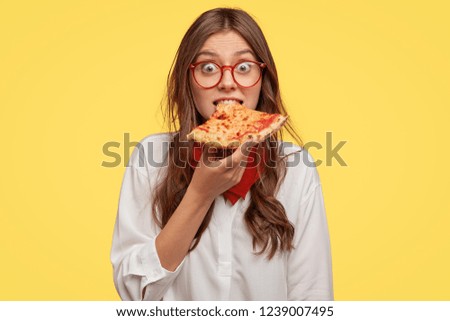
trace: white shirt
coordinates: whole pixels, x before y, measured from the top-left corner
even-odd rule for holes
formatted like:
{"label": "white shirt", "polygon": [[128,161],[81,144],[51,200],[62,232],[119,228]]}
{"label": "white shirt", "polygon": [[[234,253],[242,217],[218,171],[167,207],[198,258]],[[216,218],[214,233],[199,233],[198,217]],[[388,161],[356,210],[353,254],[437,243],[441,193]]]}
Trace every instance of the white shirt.
{"label": "white shirt", "polygon": [[251,234],[247,231],[243,215],[249,204],[250,193],[233,205],[220,196],[215,199],[215,206],[210,223],[196,248],[188,254],[173,273],[162,267],[155,247],[155,239],[160,231],[151,215],[151,193],[164,167],[163,162],[168,150],[170,134],[149,135],[140,142],[142,147],[135,148],[124,174],[112,244],[111,259],[114,271],[114,283],[122,300],[328,300],[333,300],[332,273],[329,236],[320,181],[316,168],[311,165],[314,161],[306,151],[292,144],[283,148],[285,154],[300,150],[302,151],[288,157],[287,175],[277,195],[295,229],[293,243],[295,247],[291,252],[278,253],[269,261],[265,254],[254,255]]}

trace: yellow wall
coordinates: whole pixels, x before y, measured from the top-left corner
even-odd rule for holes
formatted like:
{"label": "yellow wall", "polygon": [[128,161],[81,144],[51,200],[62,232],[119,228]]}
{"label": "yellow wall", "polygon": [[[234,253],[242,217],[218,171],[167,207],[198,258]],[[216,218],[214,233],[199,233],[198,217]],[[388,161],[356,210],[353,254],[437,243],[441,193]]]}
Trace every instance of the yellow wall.
{"label": "yellow wall", "polygon": [[[105,168],[101,161],[112,161],[102,153],[102,146],[109,141],[124,142],[124,132],[134,141],[163,130],[159,106],[164,90],[165,79],[181,37],[192,21],[203,11],[218,6],[238,6],[255,15],[267,37],[278,66],[283,96],[291,118],[297,126],[305,142],[314,141],[326,145],[326,132],[331,132],[334,146],[340,141],[348,141],[339,152],[348,166],[340,166],[335,160],[331,166],[319,165],[331,233],[336,300],[450,300],[449,175],[448,127],[450,100],[449,6],[447,1],[278,1],[194,1],[104,1],[2,1],[0,5],[0,135],[1,139],[0,220],[0,300],[118,300],[113,284],[109,253],[113,226],[124,167]],[[310,149],[316,159],[325,159],[325,150]]]}

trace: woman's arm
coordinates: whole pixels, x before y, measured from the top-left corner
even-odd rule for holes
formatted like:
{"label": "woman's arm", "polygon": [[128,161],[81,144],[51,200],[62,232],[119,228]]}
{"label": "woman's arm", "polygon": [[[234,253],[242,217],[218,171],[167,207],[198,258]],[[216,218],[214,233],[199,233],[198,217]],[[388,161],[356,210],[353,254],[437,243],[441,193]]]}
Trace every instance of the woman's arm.
{"label": "woman's arm", "polygon": [[163,267],[170,271],[174,271],[184,258],[188,251],[196,233],[214,199],[221,194],[233,186],[239,183],[244,172],[245,166],[244,162],[248,153],[247,145],[243,145],[227,158],[215,161],[209,159],[213,156],[205,149],[198,166],[195,171],[191,182],[182,200],[166,225],[156,239],[156,246],[161,263]]}

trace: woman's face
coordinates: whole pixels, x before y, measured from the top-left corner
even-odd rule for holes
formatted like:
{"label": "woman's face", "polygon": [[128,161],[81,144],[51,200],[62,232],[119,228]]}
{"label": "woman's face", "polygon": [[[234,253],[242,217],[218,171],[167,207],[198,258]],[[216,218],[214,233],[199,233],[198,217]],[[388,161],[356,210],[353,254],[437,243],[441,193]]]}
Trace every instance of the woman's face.
{"label": "woman's face", "polygon": [[[251,109],[256,109],[261,89],[261,78],[253,87],[247,88],[240,87],[233,79],[230,69],[225,69],[221,80],[217,86],[209,89],[205,89],[199,86],[194,79],[191,71],[190,81],[194,100],[197,109],[204,119],[209,119],[216,109],[218,102],[226,100],[235,100]],[[224,31],[210,36],[203,45],[194,63],[207,60],[215,62],[220,66],[233,66],[237,63],[243,60],[248,60],[257,61],[256,56],[248,44],[239,34],[234,31]]]}

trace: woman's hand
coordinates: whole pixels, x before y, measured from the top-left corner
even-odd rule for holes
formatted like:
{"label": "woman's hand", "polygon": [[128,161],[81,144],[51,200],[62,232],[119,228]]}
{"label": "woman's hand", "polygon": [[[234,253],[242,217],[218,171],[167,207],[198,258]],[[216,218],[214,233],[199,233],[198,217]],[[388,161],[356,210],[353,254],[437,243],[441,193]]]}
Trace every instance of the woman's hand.
{"label": "woman's hand", "polygon": [[252,142],[246,142],[241,145],[229,156],[222,159],[216,159],[213,148],[205,146],[200,160],[197,165],[191,182],[188,188],[192,192],[202,196],[206,200],[211,202],[219,195],[240,182],[246,167],[248,157],[251,147],[256,144]]}

